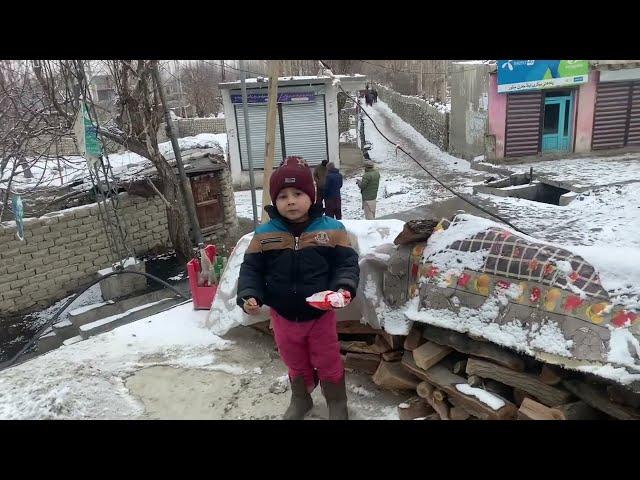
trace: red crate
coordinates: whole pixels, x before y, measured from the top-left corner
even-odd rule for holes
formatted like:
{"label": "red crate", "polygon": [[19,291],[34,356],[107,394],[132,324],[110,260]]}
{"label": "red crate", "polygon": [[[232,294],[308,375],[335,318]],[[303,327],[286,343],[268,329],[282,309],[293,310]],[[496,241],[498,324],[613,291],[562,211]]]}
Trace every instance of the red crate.
{"label": "red crate", "polygon": [[194,309],[204,309],[209,310],[211,306],[217,290],[217,285],[205,286],[198,286],[197,283],[198,274],[201,270],[200,260],[196,259],[192,259],[187,264],[187,270]]}

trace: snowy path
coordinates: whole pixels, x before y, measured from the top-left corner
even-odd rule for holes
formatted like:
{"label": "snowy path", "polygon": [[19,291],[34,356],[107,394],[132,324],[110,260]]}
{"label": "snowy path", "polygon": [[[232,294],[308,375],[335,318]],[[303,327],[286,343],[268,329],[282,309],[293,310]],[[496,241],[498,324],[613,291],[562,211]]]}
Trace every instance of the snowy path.
{"label": "snowy path", "polygon": [[[290,394],[286,389],[286,369],[275,351],[273,339],[250,328],[238,328],[222,339],[203,326],[209,311],[194,311],[190,302],[114,330],[71,345],[61,347],[48,353],[0,372],[0,419],[277,419],[284,413]],[[397,419],[397,405],[409,397],[409,393],[400,395],[378,389],[366,375],[351,373],[347,376],[351,416],[355,419]],[[327,418],[327,410],[319,389],[312,394],[316,405],[309,415],[311,419]]]}

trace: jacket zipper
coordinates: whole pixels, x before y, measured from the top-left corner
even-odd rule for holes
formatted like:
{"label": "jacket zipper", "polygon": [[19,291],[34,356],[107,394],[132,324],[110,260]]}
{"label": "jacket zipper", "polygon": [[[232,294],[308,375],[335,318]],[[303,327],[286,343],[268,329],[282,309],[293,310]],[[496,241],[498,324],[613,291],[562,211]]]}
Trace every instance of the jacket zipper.
{"label": "jacket zipper", "polygon": [[294,237],[294,255],[293,268],[294,290],[294,294],[297,293],[297,276],[298,272],[297,265],[297,259],[298,255],[297,252],[299,249],[299,237]]}

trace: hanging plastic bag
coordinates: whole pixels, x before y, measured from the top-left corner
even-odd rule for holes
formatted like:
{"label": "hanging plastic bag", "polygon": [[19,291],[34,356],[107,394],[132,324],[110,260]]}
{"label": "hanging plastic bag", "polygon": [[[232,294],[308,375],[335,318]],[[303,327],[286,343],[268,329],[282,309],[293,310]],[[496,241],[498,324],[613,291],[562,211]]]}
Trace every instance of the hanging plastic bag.
{"label": "hanging plastic bag", "polygon": [[16,236],[20,241],[24,241],[24,212],[22,200],[20,195],[12,195],[12,209],[15,220],[17,225],[17,229]]}

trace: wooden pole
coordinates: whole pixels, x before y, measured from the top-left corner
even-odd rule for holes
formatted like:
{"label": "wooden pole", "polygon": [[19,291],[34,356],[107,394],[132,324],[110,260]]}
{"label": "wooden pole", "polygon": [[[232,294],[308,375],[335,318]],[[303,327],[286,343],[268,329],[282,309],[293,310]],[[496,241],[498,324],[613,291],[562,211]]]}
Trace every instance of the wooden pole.
{"label": "wooden pole", "polygon": [[261,217],[263,224],[269,221],[269,216],[263,208],[271,203],[269,192],[269,182],[272,170],[275,153],[275,149],[277,109],[277,94],[280,60],[269,60],[268,110],[267,115],[264,167],[262,203],[263,209]]}

